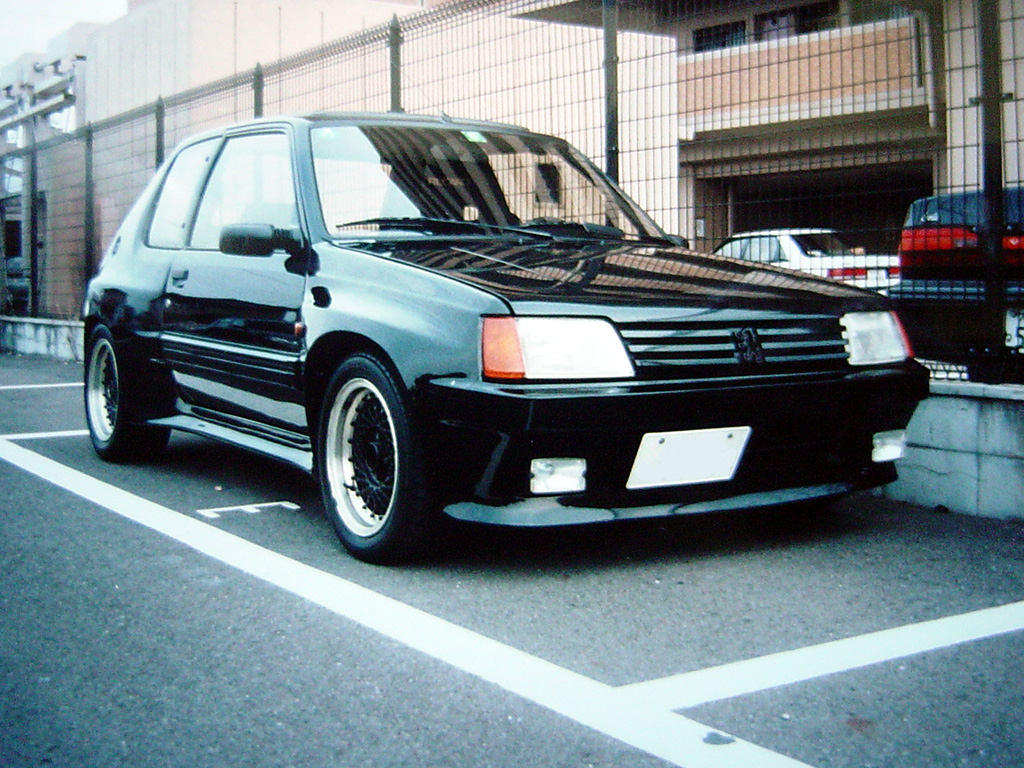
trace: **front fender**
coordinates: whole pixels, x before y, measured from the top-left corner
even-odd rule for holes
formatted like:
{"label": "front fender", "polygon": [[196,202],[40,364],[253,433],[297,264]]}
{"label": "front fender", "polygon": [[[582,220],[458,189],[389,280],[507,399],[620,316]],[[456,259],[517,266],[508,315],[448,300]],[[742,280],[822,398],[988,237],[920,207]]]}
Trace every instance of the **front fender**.
{"label": "front fender", "polygon": [[436,377],[479,377],[480,319],[482,315],[510,312],[507,303],[491,294],[434,272],[380,256],[325,245],[318,248],[320,271],[310,278],[303,311],[311,360],[323,356],[317,345],[334,341],[363,339],[388,357],[406,390],[414,391],[419,381]]}

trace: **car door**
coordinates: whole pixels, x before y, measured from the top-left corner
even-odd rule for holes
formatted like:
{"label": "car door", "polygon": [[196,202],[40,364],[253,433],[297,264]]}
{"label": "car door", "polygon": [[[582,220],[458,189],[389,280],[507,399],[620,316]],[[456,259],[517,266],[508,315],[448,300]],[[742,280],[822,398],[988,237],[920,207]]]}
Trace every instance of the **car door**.
{"label": "car door", "polygon": [[298,230],[299,218],[290,136],[281,129],[229,136],[218,152],[196,207],[185,247],[175,252],[165,287],[162,345],[180,392],[194,415],[261,432],[282,429],[301,432],[305,427],[305,415],[299,399],[299,360],[303,348],[301,306],[305,284],[303,262],[281,249],[263,257],[224,254],[219,248],[223,227],[236,224],[271,225],[278,229]]}

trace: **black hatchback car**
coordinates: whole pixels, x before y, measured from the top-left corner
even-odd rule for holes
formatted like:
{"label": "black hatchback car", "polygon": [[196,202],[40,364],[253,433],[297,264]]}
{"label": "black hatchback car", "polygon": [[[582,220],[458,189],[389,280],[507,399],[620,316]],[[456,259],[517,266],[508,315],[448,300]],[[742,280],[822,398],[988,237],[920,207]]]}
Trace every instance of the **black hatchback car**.
{"label": "black hatchback car", "polygon": [[815,277],[689,252],[667,235],[581,154],[562,140],[503,125],[389,114],[313,116],[259,121],[208,133],[184,143],[163,167],[120,227],[84,300],[87,345],[85,408],[93,445],[106,460],[127,459],[161,449],[174,429],[206,435],[291,462],[316,474],[328,515],[348,551],[365,561],[393,561],[423,548],[442,513],[461,520],[521,526],[546,526],[774,505],[835,496],[892,481],[907,422],[927,389],[927,374],[913,359],[899,321],[884,297]]}

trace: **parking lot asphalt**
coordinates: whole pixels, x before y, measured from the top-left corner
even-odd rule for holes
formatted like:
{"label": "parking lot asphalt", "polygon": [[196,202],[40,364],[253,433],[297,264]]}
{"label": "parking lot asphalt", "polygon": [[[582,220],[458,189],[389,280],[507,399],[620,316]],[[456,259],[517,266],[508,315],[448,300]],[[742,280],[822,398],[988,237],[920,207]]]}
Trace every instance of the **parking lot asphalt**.
{"label": "parking lot asphalt", "polygon": [[972,518],[858,494],[814,515],[798,510],[720,514],[631,523],[530,531],[462,526],[430,560],[395,568],[368,566],[345,555],[323,514],[312,479],[300,471],[207,440],[174,435],[165,456],[142,464],[103,464],[92,451],[82,417],[81,366],[32,357],[0,357],[0,766],[736,766],[999,766],[1024,765],[1024,524]]}

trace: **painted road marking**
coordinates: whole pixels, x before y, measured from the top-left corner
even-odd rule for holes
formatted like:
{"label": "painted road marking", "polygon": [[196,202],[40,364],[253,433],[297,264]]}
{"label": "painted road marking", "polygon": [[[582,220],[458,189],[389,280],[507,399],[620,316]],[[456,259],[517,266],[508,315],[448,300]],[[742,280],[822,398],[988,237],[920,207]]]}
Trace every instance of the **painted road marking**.
{"label": "painted road marking", "polygon": [[804,681],[1024,629],[1024,601],[894,628],[658,679],[619,687],[619,691],[651,705],[670,710],[679,710],[711,702]]}
{"label": "painted road marking", "polygon": [[[0,458],[89,500],[237,568],[461,669],[498,685],[626,743],[680,765],[696,768],[731,765],[800,766],[800,762],[719,733],[671,711],[761,691],[995,636],[1024,630],[1024,601],[885,630],[653,680],[613,688],[504,645],[335,576],[317,570],[110,485],[0,438]],[[88,434],[84,431],[25,434],[22,439]],[[213,513],[264,508],[263,504],[205,510]],[[270,503],[296,509],[290,501]]]}
{"label": "painted road marking", "polygon": [[639,702],[611,687],[459,626],[341,578],[286,557],[196,519],[157,504],[5,440],[0,440],[0,458],[91,502],[167,536],[195,550],[321,606],[395,640],[631,746],[685,768],[809,768],[807,764],[722,733],[683,716]]}
{"label": "painted road marking", "polygon": [[53,383],[37,384],[15,385],[0,385],[0,391],[21,390],[59,388],[80,387],[84,386],[84,382],[68,382],[66,383]]}
{"label": "painted road marking", "polygon": [[20,441],[25,440],[45,439],[67,437],[73,437],[84,436],[89,434],[88,430],[83,429],[71,430],[47,432],[43,432],[16,434],[0,435],[0,440]]}
{"label": "painted road marking", "polygon": [[264,510],[273,509],[283,509],[289,511],[293,511],[301,509],[299,505],[289,501],[278,501],[274,502],[266,502],[195,510],[198,514],[209,519],[215,519],[220,518],[223,514],[233,512],[241,512],[249,514],[257,514]]}

